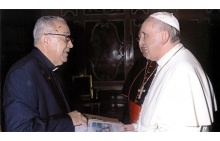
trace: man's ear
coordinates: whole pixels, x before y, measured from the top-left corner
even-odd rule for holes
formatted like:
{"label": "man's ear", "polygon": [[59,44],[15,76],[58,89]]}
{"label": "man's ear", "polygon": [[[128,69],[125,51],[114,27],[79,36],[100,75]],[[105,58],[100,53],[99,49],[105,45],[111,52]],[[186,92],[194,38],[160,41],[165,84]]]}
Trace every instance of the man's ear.
{"label": "man's ear", "polygon": [[48,36],[46,35],[42,35],[42,41],[45,46],[48,46],[50,40]]}
{"label": "man's ear", "polygon": [[39,44],[38,48],[43,52],[47,52],[48,49],[50,44],[50,38],[46,35],[42,35],[39,40],[40,40],[39,43]]}
{"label": "man's ear", "polygon": [[163,45],[165,45],[168,41],[170,37],[170,35],[168,31],[166,30],[162,30],[164,31],[161,31],[162,36],[161,43]]}

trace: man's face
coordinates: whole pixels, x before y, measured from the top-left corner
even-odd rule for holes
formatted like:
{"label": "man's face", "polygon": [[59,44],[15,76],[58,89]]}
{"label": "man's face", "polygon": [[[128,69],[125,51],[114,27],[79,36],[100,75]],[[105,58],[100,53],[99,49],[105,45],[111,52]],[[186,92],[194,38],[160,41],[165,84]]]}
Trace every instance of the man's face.
{"label": "man's face", "polygon": [[140,50],[145,58],[149,59],[153,61],[157,61],[159,56],[160,43],[160,39],[161,39],[160,33],[156,27],[157,26],[153,26],[153,21],[147,19],[142,25],[140,30],[139,33],[139,46]]}
{"label": "man's face", "polygon": [[48,53],[50,61],[56,66],[62,65],[64,62],[68,62],[67,61],[68,54],[70,50],[73,46],[73,44],[69,37],[67,36],[70,35],[70,31],[68,26],[67,25],[63,23],[58,21],[54,21],[54,23],[56,26],[55,32],[52,33],[54,34],[47,34],[49,35],[51,39],[49,51]]}

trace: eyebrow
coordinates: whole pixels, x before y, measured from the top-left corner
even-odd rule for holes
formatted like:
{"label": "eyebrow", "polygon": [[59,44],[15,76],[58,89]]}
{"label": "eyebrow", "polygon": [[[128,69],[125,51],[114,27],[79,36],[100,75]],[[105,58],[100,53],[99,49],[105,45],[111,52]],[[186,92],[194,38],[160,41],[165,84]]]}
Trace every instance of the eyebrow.
{"label": "eyebrow", "polygon": [[141,32],[137,35],[140,36],[143,34],[144,36],[148,33],[144,32]]}
{"label": "eyebrow", "polygon": [[[68,31],[64,32],[63,33],[63,34],[67,34],[70,35],[70,32]],[[54,30],[57,32],[58,34],[58,30]],[[61,26],[60,25],[60,27],[61,27]]]}

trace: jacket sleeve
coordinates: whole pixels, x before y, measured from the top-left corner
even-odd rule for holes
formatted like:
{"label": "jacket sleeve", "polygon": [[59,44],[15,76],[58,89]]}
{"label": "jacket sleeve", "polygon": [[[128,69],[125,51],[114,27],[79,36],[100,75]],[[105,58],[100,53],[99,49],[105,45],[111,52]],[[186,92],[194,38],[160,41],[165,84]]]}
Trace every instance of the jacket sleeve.
{"label": "jacket sleeve", "polygon": [[50,131],[48,132],[54,131],[58,132],[59,131],[64,131],[66,132],[71,131],[75,131],[72,121],[68,114],[59,114],[47,117],[48,118],[42,118],[40,113],[38,109],[39,109],[38,101],[39,101],[38,95],[37,91],[39,91],[36,87],[34,83],[33,79],[29,72],[23,69],[16,69],[18,70],[14,71],[7,76],[4,87],[3,106],[5,118],[5,131],[11,131],[13,132],[18,131],[43,132]]}

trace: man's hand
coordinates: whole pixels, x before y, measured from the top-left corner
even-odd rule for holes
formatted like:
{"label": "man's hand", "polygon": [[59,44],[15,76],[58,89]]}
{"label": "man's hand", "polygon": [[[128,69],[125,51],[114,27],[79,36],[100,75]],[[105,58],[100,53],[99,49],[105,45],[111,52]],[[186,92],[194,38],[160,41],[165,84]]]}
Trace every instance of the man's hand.
{"label": "man's hand", "polygon": [[75,110],[76,111],[69,112],[68,114],[71,118],[74,126],[80,125],[87,126],[87,118],[84,116],[79,112]]}
{"label": "man's hand", "polygon": [[135,130],[133,125],[131,124],[126,124],[128,125],[123,125],[124,131],[126,132],[130,132],[128,131],[133,132],[135,131]]}

